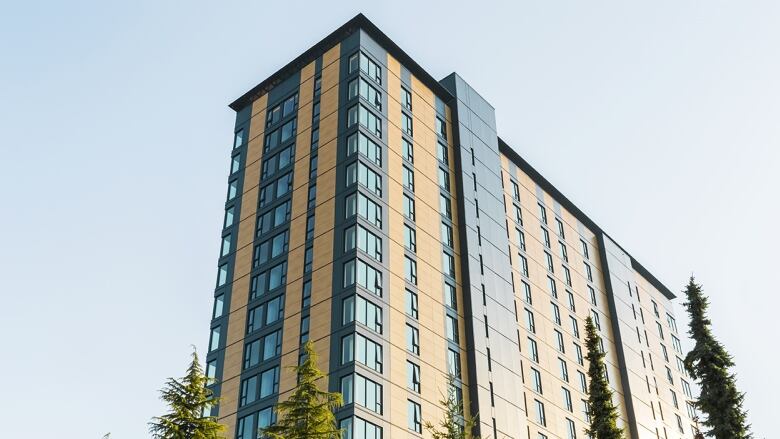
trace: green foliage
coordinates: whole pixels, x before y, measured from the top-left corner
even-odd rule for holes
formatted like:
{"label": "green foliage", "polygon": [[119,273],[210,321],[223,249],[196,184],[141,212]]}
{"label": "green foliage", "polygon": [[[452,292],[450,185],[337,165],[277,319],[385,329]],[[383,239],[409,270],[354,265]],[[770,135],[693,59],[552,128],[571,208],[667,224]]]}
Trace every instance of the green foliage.
{"label": "green foliage", "polygon": [[702,292],[701,286],[691,277],[685,291],[687,299],[685,305],[690,317],[688,333],[695,343],[695,347],[685,358],[685,367],[689,374],[699,382],[700,394],[694,404],[706,417],[701,424],[706,428],[704,435],[718,439],[747,439],[752,437],[747,419],[747,414],[743,407],[744,393],[738,392],[735,375],[728,370],[734,366],[733,358],[716,339],[710,330],[711,322],[707,315],[709,302]]}
{"label": "green foliage", "polygon": [[313,344],[310,340],[304,347],[305,353],[305,361],[299,366],[292,367],[298,378],[298,383],[289,399],[276,405],[276,411],[280,420],[274,425],[261,431],[267,437],[273,439],[341,439],[342,431],[338,429],[333,411],[340,407],[344,403],[341,393],[323,391],[319,389],[317,383],[325,377],[324,373],[317,368],[317,357]]}
{"label": "green foliage", "polygon": [[586,345],[587,351],[589,387],[588,396],[588,410],[590,417],[590,423],[585,432],[593,439],[623,439],[623,430],[617,427],[617,422],[618,415],[617,410],[612,400],[612,392],[606,379],[604,359],[605,353],[601,351],[600,338],[592,319],[588,317],[586,321]]}
{"label": "green foliage", "polygon": [[448,376],[448,390],[446,395],[442,395],[442,399],[439,402],[445,411],[444,416],[437,427],[431,421],[424,421],[424,428],[430,433],[432,439],[480,439],[472,434],[476,422],[476,418],[464,417],[464,408],[462,402],[458,399],[454,390],[454,377]]}
{"label": "green foliage", "polygon": [[208,379],[203,372],[196,352],[193,350],[191,363],[188,368],[187,375],[181,379],[169,378],[164,388],[160,391],[162,400],[168,405],[170,412],[162,417],[155,417],[150,424],[150,432],[155,439],[219,439],[224,426],[218,423],[215,417],[204,415],[210,408],[218,403],[218,398],[214,397],[212,391],[206,387]]}

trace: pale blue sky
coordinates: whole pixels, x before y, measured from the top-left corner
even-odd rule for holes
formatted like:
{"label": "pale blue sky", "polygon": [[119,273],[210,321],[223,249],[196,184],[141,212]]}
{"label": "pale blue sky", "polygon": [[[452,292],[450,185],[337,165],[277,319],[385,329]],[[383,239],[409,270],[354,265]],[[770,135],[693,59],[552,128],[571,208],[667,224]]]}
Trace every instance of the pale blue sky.
{"label": "pale blue sky", "polygon": [[421,2],[254,2],[154,1],[114,2],[5,1],[0,14],[0,268],[3,396],[0,402],[5,437],[98,438],[110,430],[114,439],[146,437],[146,421],[163,410],[156,393],[167,376],[183,374],[191,343],[205,351],[234,114],[226,105],[361,10],[436,78],[456,71],[496,107],[499,134],[675,292],[694,271],[712,299],[711,313],[717,335],[733,353],[757,438],[776,436],[778,381],[777,318],[780,301],[776,285],[780,175],[780,8],[777,1],[691,1]]}

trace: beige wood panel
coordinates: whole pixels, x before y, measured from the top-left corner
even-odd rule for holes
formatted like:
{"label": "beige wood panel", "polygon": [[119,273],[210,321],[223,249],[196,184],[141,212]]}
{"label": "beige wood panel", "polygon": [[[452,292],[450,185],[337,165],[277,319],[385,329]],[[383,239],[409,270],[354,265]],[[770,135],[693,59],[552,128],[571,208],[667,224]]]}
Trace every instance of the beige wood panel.
{"label": "beige wood panel", "polygon": [[243,345],[246,317],[246,305],[248,301],[249,281],[248,277],[251,270],[252,245],[254,241],[259,179],[263,145],[263,137],[267,97],[263,96],[252,103],[252,117],[250,121],[249,132],[252,137],[247,146],[244,174],[244,181],[236,244],[232,285],[222,376],[220,414],[220,421],[228,426],[227,437],[234,437],[235,414],[238,406],[238,384],[242,365]]}

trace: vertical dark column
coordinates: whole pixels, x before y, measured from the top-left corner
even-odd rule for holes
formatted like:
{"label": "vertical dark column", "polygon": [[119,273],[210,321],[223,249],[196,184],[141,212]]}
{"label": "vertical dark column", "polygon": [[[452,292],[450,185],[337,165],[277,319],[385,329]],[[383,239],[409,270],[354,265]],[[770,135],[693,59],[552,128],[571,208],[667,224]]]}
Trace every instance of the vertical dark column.
{"label": "vertical dark column", "polygon": [[500,171],[501,163],[496,132],[494,109],[477,93],[455,73],[440,81],[455,97],[452,107],[455,121],[454,128],[458,193],[463,195],[458,209],[462,255],[461,259],[464,287],[471,411],[479,414],[480,435],[519,437],[525,433],[522,399],[521,361],[518,343],[515,338],[514,293],[512,288],[510,259],[508,253],[509,243],[506,230]]}

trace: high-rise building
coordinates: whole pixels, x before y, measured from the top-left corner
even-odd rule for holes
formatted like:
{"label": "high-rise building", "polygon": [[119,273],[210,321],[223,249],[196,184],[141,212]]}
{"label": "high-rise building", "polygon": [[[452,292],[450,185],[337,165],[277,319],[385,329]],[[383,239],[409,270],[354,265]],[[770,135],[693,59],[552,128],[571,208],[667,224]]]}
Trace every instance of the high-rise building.
{"label": "high-rise building", "polygon": [[248,439],[274,421],[273,405],[293,388],[296,380],[289,368],[300,361],[300,346],[307,340],[314,341],[331,390],[343,392],[347,404],[336,414],[349,439],[426,437],[422,424],[442,417],[441,395],[452,391],[477,418],[483,438],[583,438],[587,420],[584,339],[584,320],[591,315],[598,326],[607,356],[608,377],[620,412],[620,422],[632,439],[691,438],[690,391],[672,308],[672,293],[497,135],[493,107],[455,73],[437,81],[364,16],[358,15],[231,104],[237,112],[206,371],[218,381],[213,390],[223,399],[214,412],[228,427],[228,438]]}

